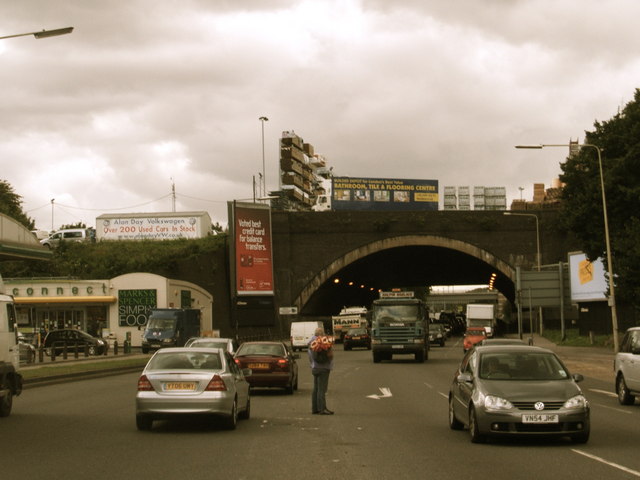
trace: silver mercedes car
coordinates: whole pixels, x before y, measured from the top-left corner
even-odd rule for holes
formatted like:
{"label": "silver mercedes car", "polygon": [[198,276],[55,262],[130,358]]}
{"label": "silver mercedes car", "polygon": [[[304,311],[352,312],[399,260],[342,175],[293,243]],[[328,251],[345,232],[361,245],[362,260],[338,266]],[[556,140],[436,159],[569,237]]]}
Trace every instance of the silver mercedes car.
{"label": "silver mercedes car", "polygon": [[154,420],[190,415],[203,415],[221,418],[226,429],[235,429],[239,418],[250,418],[250,400],[249,385],[244,376],[252,373],[248,369],[244,371],[240,369],[226,350],[218,348],[195,348],[164,348],[159,350],[151,357],[138,381],[136,400],[136,425],[139,430],[150,430]]}
{"label": "silver mercedes car", "polygon": [[468,428],[472,442],[477,443],[486,441],[490,437],[506,435],[526,435],[567,436],[577,443],[587,443],[590,433],[590,406],[577,383],[584,378],[578,374],[571,375],[558,357],[551,351],[543,348],[523,345],[505,346],[477,346],[466,354],[454,377],[450,388],[448,416],[450,428],[456,430]]}

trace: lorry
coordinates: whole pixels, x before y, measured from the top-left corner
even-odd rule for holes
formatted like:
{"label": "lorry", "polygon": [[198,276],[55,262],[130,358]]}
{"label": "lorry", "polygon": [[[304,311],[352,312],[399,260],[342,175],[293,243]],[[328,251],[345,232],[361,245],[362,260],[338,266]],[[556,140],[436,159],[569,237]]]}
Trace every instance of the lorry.
{"label": "lorry", "polygon": [[290,337],[292,349],[294,351],[303,349],[307,347],[311,339],[315,334],[316,329],[323,328],[323,321],[295,321],[291,322],[290,331]]}
{"label": "lorry", "polygon": [[416,362],[421,363],[428,359],[429,345],[428,316],[427,309],[423,301],[414,297],[414,293],[407,291],[380,291],[380,298],[373,301],[371,311],[372,330],[371,331],[373,362],[378,363],[382,360],[391,360],[394,355],[414,355]]}
{"label": "lorry", "polygon": [[151,350],[156,350],[163,347],[182,347],[189,338],[201,336],[201,311],[198,309],[186,309],[156,308],[151,310],[147,324],[143,334],[141,345],[142,352],[147,353]]}
{"label": "lorry", "polygon": [[342,342],[347,331],[351,328],[367,328],[367,308],[363,306],[356,306],[348,307],[344,306],[338,315],[332,316],[332,329],[334,338],[336,343]]}
{"label": "lorry", "polygon": [[467,304],[466,311],[466,327],[484,327],[488,338],[493,337],[495,330],[495,325],[496,321],[495,316],[495,309],[493,304]]}
{"label": "lorry", "polygon": [[322,182],[324,193],[316,195],[315,204],[310,208],[316,212],[322,212],[346,210],[373,211],[413,211],[438,210],[439,197],[437,180],[348,177],[341,177],[335,176]]}
{"label": "lorry", "polygon": [[12,295],[5,294],[3,281],[0,275],[0,417],[6,417],[10,415],[13,403],[13,397],[21,395],[22,389],[22,377],[19,371],[19,351],[17,325],[17,318]]}

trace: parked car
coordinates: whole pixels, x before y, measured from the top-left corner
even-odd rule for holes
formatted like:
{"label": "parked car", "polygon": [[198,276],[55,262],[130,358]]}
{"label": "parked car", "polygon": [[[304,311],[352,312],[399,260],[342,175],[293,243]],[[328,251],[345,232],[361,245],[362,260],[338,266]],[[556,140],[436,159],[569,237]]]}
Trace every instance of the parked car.
{"label": "parked car", "polygon": [[454,376],[449,393],[449,424],[451,429],[457,430],[467,427],[470,433],[471,441],[475,443],[483,442],[491,436],[520,435],[569,436],[574,442],[583,443],[588,441],[590,433],[590,406],[577,383],[584,379],[580,374],[571,375],[558,357],[550,350],[526,345],[522,346],[476,346],[466,354]]}
{"label": "parked car", "polygon": [[30,343],[24,334],[18,331],[18,336],[19,358],[21,363],[25,363],[29,364],[34,362],[36,357],[36,347]]}
{"label": "parked car", "polygon": [[237,348],[237,342],[234,340],[229,338],[211,337],[195,337],[188,339],[184,346],[187,347],[218,348],[221,348],[227,351],[232,355],[234,355]]}
{"label": "parked car", "polygon": [[235,360],[240,368],[251,370],[251,374],[247,376],[247,380],[252,388],[259,387],[273,387],[284,388],[288,394],[292,394],[298,387],[298,366],[296,360],[300,355],[293,354],[283,342],[275,341],[262,341],[260,342],[245,342],[240,345],[235,355]]}
{"label": "parked car", "polygon": [[363,327],[358,328],[352,328],[348,329],[343,338],[343,346],[344,350],[350,350],[355,347],[364,347],[371,351],[371,337],[367,329]]}
{"label": "parked car", "polygon": [[640,396],[640,327],[633,327],[626,331],[620,346],[620,351],[616,353],[614,361],[615,381],[616,392],[618,396],[619,403],[623,405],[632,405],[635,401],[636,396]]}
{"label": "parked car", "polygon": [[151,358],[145,367],[138,381],[136,400],[136,425],[139,430],[150,430],[155,420],[196,415],[222,417],[226,429],[235,429],[239,418],[247,419],[250,415],[250,398],[249,385],[245,376],[249,371],[242,371],[236,364],[232,356],[225,350],[218,348],[176,348],[171,347],[158,350]]}
{"label": "parked car", "polygon": [[447,335],[445,330],[442,324],[436,323],[431,323],[429,326],[429,340],[430,344],[437,344],[444,348]]}
{"label": "parked car", "polygon": [[465,332],[463,340],[463,351],[466,352],[472,348],[476,344],[486,339],[487,335],[486,330],[482,327],[468,327]]}
{"label": "parked car", "polygon": [[50,356],[54,350],[56,354],[62,352],[66,346],[67,350],[71,351],[76,348],[81,352],[87,349],[89,355],[104,355],[108,350],[109,346],[107,341],[101,338],[97,338],[92,336],[86,332],[75,329],[62,329],[58,330],[53,330],[48,333],[45,338],[43,344],[46,354]]}
{"label": "parked car", "polygon": [[95,242],[95,229],[91,228],[77,228],[75,229],[67,229],[59,230],[53,233],[48,237],[40,240],[40,244],[51,249],[59,246],[61,241],[70,242]]}

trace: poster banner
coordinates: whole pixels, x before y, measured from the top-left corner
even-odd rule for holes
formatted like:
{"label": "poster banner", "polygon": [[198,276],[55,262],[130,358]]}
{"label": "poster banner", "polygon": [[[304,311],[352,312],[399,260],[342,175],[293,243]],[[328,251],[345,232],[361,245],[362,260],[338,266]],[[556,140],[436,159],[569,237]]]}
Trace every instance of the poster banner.
{"label": "poster banner", "polygon": [[235,285],[237,295],[274,295],[271,226],[270,206],[260,204],[234,203],[233,210],[234,243],[235,249]]}
{"label": "poster banner", "polygon": [[332,202],[334,210],[364,210],[387,211],[413,211],[438,210],[439,197],[437,180],[376,178],[332,177],[332,189],[333,195]]}
{"label": "poster banner", "polygon": [[606,293],[608,289],[604,265],[600,258],[591,263],[583,252],[573,252],[569,254],[569,262],[571,293],[571,298],[572,302],[607,301]]}
{"label": "poster banner", "polygon": [[140,327],[146,325],[152,309],[157,307],[157,290],[153,289],[133,289],[131,290],[119,290],[118,295],[118,325],[121,327]]}

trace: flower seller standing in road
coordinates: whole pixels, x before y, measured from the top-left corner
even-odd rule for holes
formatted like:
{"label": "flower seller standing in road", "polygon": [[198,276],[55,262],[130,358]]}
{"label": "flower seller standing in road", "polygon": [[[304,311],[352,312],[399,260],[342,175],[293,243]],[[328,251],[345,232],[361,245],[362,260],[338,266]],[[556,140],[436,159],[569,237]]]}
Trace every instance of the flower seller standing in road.
{"label": "flower seller standing in road", "polygon": [[311,370],[314,378],[314,383],[312,397],[312,413],[322,415],[331,415],[335,413],[326,407],[326,393],[328,388],[329,376],[333,366],[333,337],[325,335],[323,328],[317,328],[314,335],[311,339],[308,346],[308,353],[310,361]]}

